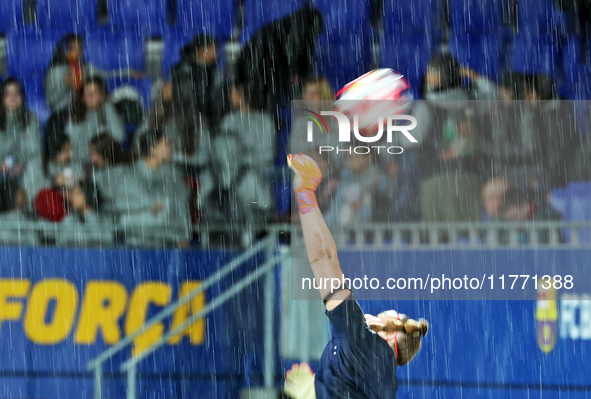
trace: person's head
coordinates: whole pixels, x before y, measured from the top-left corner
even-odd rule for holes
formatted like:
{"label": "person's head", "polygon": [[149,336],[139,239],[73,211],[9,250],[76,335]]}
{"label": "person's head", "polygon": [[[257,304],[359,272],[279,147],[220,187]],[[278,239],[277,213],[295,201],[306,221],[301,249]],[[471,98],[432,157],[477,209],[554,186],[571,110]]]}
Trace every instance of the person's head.
{"label": "person's head", "polygon": [[65,64],[73,60],[79,60],[83,58],[84,50],[84,39],[81,35],[70,33],[62,37],[57,45],[53,55],[51,65]]}
{"label": "person's head", "polygon": [[197,36],[181,50],[181,56],[192,60],[196,63],[202,65],[214,65],[217,61],[218,56],[217,51],[217,42],[215,38],[206,34],[197,35]]}
{"label": "person's head", "polygon": [[73,102],[71,108],[71,120],[75,125],[85,121],[88,112],[99,111],[103,108],[108,96],[108,89],[104,80],[98,76],[93,76],[85,79],[83,86],[82,91]]}
{"label": "person's head", "polygon": [[57,129],[47,136],[45,141],[43,157],[44,170],[46,175],[48,174],[49,164],[52,163],[62,166],[66,166],[71,162],[72,152],[70,139],[66,133],[62,130]]}
{"label": "person's head", "polygon": [[245,100],[244,89],[244,85],[235,84],[230,86],[229,91],[229,98],[231,106],[236,109],[240,109],[245,107],[247,105]]}
{"label": "person's head", "polygon": [[0,105],[0,129],[2,130],[6,129],[10,114],[16,116],[16,122],[21,128],[25,128],[29,122],[29,113],[26,108],[24,88],[20,81],[14,78],[9,78],[0,83],[0,97],[2,101]]}
{"label": "person's head", "polygon": [[138,146],[137,148],[139,157],[148,160],[152,160],[159,164],[170,161],[172,154],[172,147],[167,137],[161,129],[154,129],[142,135],[138,140]]}
{"label": "person's head", "polygon": [[131,155],[123,150],[120,143],[112,137],[109,133],[104,132],[95,136],[90,140],[89,147],[90,160],[93,166],[98,169],[103,169],[107,167],[132,163]]}
{"label": "person's head", "polygon": [[106,99],[108,95],[108,89],[106,84],[104,80],[96,75],[85,80],[83,87],[82,100],[86,109],[89,111],[94,111],[102,108]]}
{"label": "person's head", "polygon": [[424,84],[426,91],[439,91],[461,86],[462,82],[460,71],[461,66],[457,60],[450,54],[436,54],[430,61],[427,67]]}
{"label": "person's head", "polygon": [[402,366],[408,364],[417,354],[421,346],[423,337],[425,337],[429,329],[429,325],[427,321],[423,319],[416,321],[403,314],[401,314],[393,310],[389,310],[379,314],[375,317],[371,315],[365,315],[366,321],[372,330],[379,336],[386,341],[395,353],[397,361],[397,365]]}
{"label": "person's head", "polygon": [[9,78],[2,82],[0,86],[0,96],[2,99],[2,107],[3,111],[9,113],[14,112],[24,107],[24,89],[21,83],[17,79],[13,78]]}
{"label": "person's head", "polygon": [[513,185],[507,178],[492,178],[485,183],[482,189],[482,199],[483,207],[487,214],[492,217],[497,217],[503,203],[503,199],[507,190],[513,187]]}
{"label": "person's head", "polygon": [[315,101],[334,100],[334,91],[329,81],[325,77],[317,76],[311,76],[305,79],[303,88],[302,93],[302,100],[307,101]]}
{"label": "person's head", "polygon": [[71,143],[70,139],[66,133],[61,131],[56,131],[55,133],[47,137],[45,148],[45,151],[47,155],[47,159],[51,162],[61,165],[67,165],[70,163],[72,155]]}

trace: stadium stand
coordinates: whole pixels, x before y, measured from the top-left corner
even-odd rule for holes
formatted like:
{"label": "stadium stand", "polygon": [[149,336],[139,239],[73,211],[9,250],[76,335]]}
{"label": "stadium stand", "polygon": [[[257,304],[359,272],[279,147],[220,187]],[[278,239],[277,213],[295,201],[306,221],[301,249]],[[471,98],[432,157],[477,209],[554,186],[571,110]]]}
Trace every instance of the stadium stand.
{"label": "stadium stand", "polygon": [[450,3],[451,29],[451,36],[449,40],[450,51],[459,62],[484,75],[497,79],[499,70],[499,64],[503,64],[500,50],[505,47],[503,42],[505,29],[503,25],[501,3],[495,0],[454,0]]}
{"label": "stadium stand", "polygon": [[98,0],[89,0],[73,2],[69,0],[37,0],[37,24],[39,28],[44,30],[51,29],[67,30],[71,31],[80,32],[86,31],[97,26],[98,6]]}
{"label": "stadium stand", "polygon": [[536,74],[544,73],[556,77],[557,67],[559,63],[560,49],[564,41],[566,33],[566,17],[556,6],[553,0],[519,0],[517,11],[517,31],[514,40],[512,69],[518,72]]}
{"label": "stadium stand", "polygon": [[229,39],[233,33],[236,16],[236,2],[232,0],[209,1],[205,0],[178,0],[176,6],[176,28],[188,32],[195,34],[203,33],[207,32],[221,40]]}
{"label": "stadium stand", "polygon": [[166,0],[147,0],[143,2],[142,7],[137,7],[137,2],[133,0],[112,0],[109,4],[109,18],[110,24],[115,30],[132,31],[147,35],[161,34],[166,30],[168,22],[168,16],[166,4]]}

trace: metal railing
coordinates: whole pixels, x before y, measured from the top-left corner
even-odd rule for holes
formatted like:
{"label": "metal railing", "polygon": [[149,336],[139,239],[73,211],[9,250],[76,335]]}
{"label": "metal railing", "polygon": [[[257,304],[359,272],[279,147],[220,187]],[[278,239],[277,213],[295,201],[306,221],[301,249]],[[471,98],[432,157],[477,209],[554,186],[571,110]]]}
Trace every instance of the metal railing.
{"label": "metal railing", "polygon": [[274,369],[274,343],[273,339],[275,283],[273,270],[283,259],[284,254],[274,254],[278,246],[277,234],[271,234],[251,248],[238,256],[208,278],[195,289],[161,311],[149,320],[140,328],[111,347],[89,362],[87,366],[94,374],[94,399],[102,399],[103,369],[103,364],[115,355],[132,344],[140,336],[153,326],[170,316],[179,308],[187,304],[197,296],[239,267],[262,250],[266,252],[266,261],[212,301],[204,308],[191,316],[183,323],[170,331],[139,354],[122,363],[121,370],[127,374],[127,399],[135,399],[137,395],[137,365],[144,359],[163,345],[171,338],[182,332],[239,293],[262,276],[266,276],[265,285],[265,371],[265,387],[269,388],[273,387]]}
{"label": "metal railing", "polygon": [[[375,223],[345,226],[329,226],[338,249],[364,250],[393,249],[402,250],[409,249],[413,250],[450,249],[454,248],[463,249],[507,248],[524,247],[529,248],[550,247],[573,248],[591,248],[591,222],[551,222],[533,221],[531,222],[488,222],[466,223]],[[291,226],[291,245],[304,245],[300,226]]]}

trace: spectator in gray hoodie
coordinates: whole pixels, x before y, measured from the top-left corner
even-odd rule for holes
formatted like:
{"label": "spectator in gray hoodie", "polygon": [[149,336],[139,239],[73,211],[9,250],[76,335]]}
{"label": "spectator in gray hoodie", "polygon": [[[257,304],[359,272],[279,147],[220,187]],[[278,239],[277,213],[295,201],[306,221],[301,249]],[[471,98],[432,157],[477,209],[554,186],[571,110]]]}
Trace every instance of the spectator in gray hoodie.
{"label": "spectator in gray hoodie", "polygon": [[63,246],[67,245],[80,246],[96,245],[101,246],[105,245],[109,246],[113,244],[113,226],[109,223],[101,222],[99,215],[102,202],[102,198],[100,192],[94,183],[89,180],[82,180],[66,191],[66,205],[68,209],[68,215],[57,225],[56,244]]}
{"label": "spectator in gray hoodie", "polygon": [[163,131],[155,130],[144,134],[139,138],[138,143],[139,160],[132,166],[127,168],[120,181],[118,181],[114,195],[114,202],[115,210],[120,214],[119,229],[123,234],[127,244],[137,246],[154,246],[171,245],[183,247],[188,247],[191,234],[191,222],[189,212],[189,200],[190,192],[184,183],[183,177],[171,162],[172,156],[172,146]]}
{"label": "spectator in gray hoodie", "polygon": [[180,102],[174,92],[174,87],[169,82],[165,82],[162,86],[159,93],[154,100],[149,117],[145,120],[136,133],[136,138],[151,130],[158,129],[164,131],[173,148],[172,161],[188,174],[192,172],[203,172],[210,163],[211,135],[208,121],[201,112],[192,112],[196,109]]}
{"label": "spectator in gray hoodie", "polygon": [[72,151],[69,137],[62,131],[56,130],[50,135],[46,137],[44,148],[43,157],[34,159],[30,162],[25,171],[22,182],[22,186],[25,191],[29,201],[33,201],[38,193],[43,188],[50,188],[52,187],[65,188],[74,186],[82,176],[75,173],[71,166]]}
{"label": "spectator in gray hoodie", "polygon": [[241,86],[233,86],[230,97],[234,110],[223,119],[220,134],[212,140],[212,167],[202,178],[198,201],[202,218],[211,223],[225,223],[234,222],[251,224],[256,223],[266,223],[275,208],[271,190],[271,177],[276,147],[276,130],[272,118],[266,113],[252,109],[243,93]]}
{"label": "spectator in gray hoodie", "polygon": [[72,148],[72,161],[73,165],[79,172],[83,172],[83,166],[87,165],[89,161],[88,145],[91,138],[102,132],[108,132],[113,138],[121,143],[125,140],[125,126],[120,116],[114,107],[108,100],[108,94],[105,82],[100,77],[93,77],[86,80],[84,84],[81,98],[74,102],[68,121],[65,126],[66,133],[70,137]]}
{"label": "spectator in gray hoodie", "polygon": [[126,172],[128,166],[132,164],[133,158],[131,154],[123,150],[120,143],[112,138],[110,134],[104,132],[90,139],[89,150],[92,168],[88,177],[97,187],[101,194],[102,201],[101,214],[108,216],[113,220],[116,216],[114,209],[115,197],[115,192],[119,183]]}
{"label": "spectator in gray hoodie", "polygon": [[268,176],[273,167],[276,151],[276,128],[272,117],[268,114],[262,111],[257,110],[251,107],[249,99],[245,95],[242,86],[235,85],[230,90],[230,101],[233,108],[233,111],[224,117],[221,124],[221,134],[231,134],[239,140],[242,156],[241,158],[245,167],[262,176]]}
{"label": "spectator in gray hoodie", "polygon": [[128,76],[140,78],[144,75],[140,72],[129,69],[119,70],[111,72],[101,70],[84,59],[84,37],[76,34],[66,34],[57,45],[50,64],[45,74],[44,87],[47,102],[52,112],[58,112],[67,109],[82,89],[82,84],[84,80],[91,76],[100,76],[104,78],[122,76]]}
{"label": "spectator in gray hoodie", "polygon": [[37,117],[26,108],[24,90],[22,84],[14,78],[9,78],[0,84],[0,166],[3,175],[19,179],[27,165],[32,159],[41,159],[41,142],[40,125]]}
{"label": "spectator in gray hoodie", "polygon": [[13,179],[0,182],[0,222],[3,228],[0,231],[0,246],[8,245],[33,246],[37,245],[37,237],[34,231],[24,227],[22,222],[27,220],[27,216],[21,210],[26,201],[26,195],[23,189],[19,186],[17,181]]}

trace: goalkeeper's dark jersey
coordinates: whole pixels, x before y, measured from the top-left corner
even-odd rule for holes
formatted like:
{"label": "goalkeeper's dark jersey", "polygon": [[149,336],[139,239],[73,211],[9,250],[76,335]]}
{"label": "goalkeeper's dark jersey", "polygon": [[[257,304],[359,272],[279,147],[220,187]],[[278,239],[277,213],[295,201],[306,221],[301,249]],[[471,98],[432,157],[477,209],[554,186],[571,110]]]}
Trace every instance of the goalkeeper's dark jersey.
{"label": "goalkeeper's dark jersey", "polygon": [[396,360],[394,352],[387,343],[367,326],[363,312],[355,298],[345,301],[332,311],[325,311],[331,322],[332,338],[323,353],[318,371],[315,378],[316,399],[335,399],[339,398],[356,399],[395,399],[398,386],[396,375]]}

